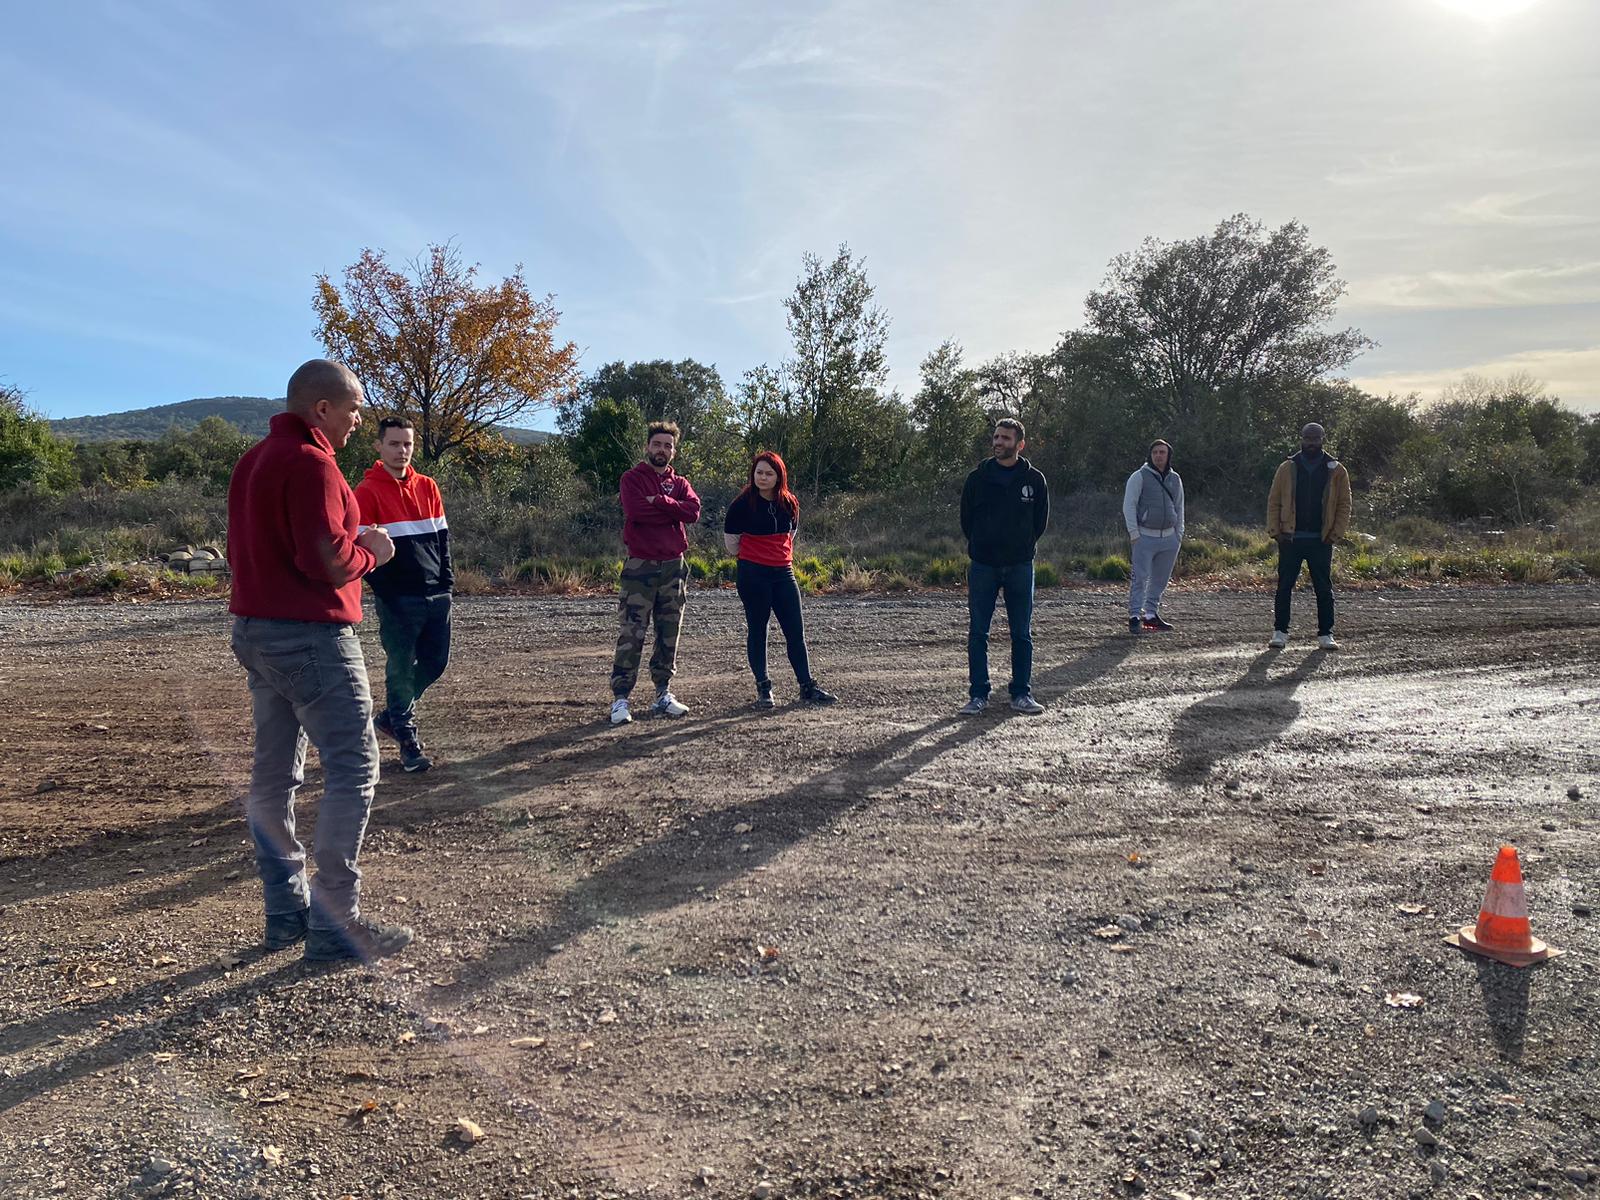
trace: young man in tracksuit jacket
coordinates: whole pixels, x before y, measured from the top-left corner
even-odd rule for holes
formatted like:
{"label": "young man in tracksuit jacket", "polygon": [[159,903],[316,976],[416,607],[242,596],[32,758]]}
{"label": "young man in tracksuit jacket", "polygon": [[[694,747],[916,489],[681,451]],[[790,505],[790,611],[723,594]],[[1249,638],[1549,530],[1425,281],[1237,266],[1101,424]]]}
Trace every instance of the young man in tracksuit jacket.
{"label": "young man in tracksuit jacket", "polygon": [[[333,457],[361,422],[362,387],[342,365],[320,358],[301,365],[288,382],[286,411],[271,418],[269,435],[240,458],[228,491],[228,557],[232,578],[232,651],[247,672],[254,721],[253,758],[246,810],[264,893],[266,949],[281,950],[305,938],[307,959],[372,958],[397,952],[413,939],[411,929],[369,921],[359,915],[361,873],[357,861],[380,769],[367,674],[356,626],[362,618],[361,578],[393,556],[393,543],[382,528],[359,529],[358,506]],[[323,791],[315,832],[316,876],[307,880],[305,849],[295,834],[294,800],[303,778],[308,741],[317,747],[323,770]]]}
{"label": "young man in tracksuit jacket", "polygon": [[645,459],[623,474],[619,481],[619,496],[624,518],[623,538],[627,551],[619,586],[619,633],[610,681],[613,697],[610,722],[620,725],[632,721],[628,698],[636,682],[648,627],[654,622],[655,640],[649,668],[657,696],[649,711],[658,716],[681,717],[689,711],[670,691],[687,591],[685,526],[699,521],[702,503],[687,479],[672,470],[680,430],[674,422],[655,421],[648,427]]}
{"label": "young man in tracksuit jacket", "polygon": [[355,490],[364,527],[385,527],[396,547],[392,561],[368,574],[380,623],[380,638],[386,654],[386,707],[374,717],[374,728],[399,742],[402,767],[408,772],[425,771],[432,765],[418,734],[414,707],[429,686],[442,676],[449,660],[453,579],[448,526],[438,484],[411,466],[415,431],[409,419],[387,417],[378,423],[378,458]]}
{"label": "young man in tracksuit jacket", "polygon": [[1301,451],[1279,465],[1269,492],[1267,534],[1279,543],[1278,584],[1275,601],[1274,631],[1268,645],[1277,650],[1287,645],[1292,598],[1302,564],[1308,567],[1317,601],[1319,647],[1324,650],[1339,649],[1333,635],[1335,607],[1331,578],[1333,547],[1347,534],[1353,497],[1348,469],[1324,452],[1324,427],[1315,423],[1306,425],[1301,432]]}
{"label": "young man in tracksuit jacket", "polygon": [[1048,490],[1045,476],[1019,455],[1025,444],[1022,422],[1007,417],[997,422],[992,441],[994,455],[968,475],[961,498],[960,523],[969,548],[969,701],[959,712],[969,716],[984,711],[991,688],[988,666],[988,637],[998,593],[1004,592],[1011,643],[1011,678],[1009,686],[1012,710],[1034,716],[1045,710],[1031,695],[1032,642],[1031,635],[1035,545],[1048,523]]}

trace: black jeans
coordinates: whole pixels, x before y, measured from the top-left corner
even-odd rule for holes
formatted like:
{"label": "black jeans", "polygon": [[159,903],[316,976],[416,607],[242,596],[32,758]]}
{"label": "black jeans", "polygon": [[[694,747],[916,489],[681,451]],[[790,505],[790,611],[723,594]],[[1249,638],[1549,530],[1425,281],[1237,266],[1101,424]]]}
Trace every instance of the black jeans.
{"label": "black jeans", "polygon": [[429,686],[439,679],[447,667],[450,653],[452,597],[448,592],[430,596],[399,595],[387,598],[375,596],[375,606],[379,617],[381,642],[386,654],[386,710],[397,733],[415,732],[415,705]]}
{"label": "black jeans", "polygon": [[770,683],[767,672],[767,633],[770,616],[775,615],[786,642],[787,655],[801,688],[809,688],[815,684],[810,672],[802,618],[799,587],[791,567],[773,567],[741,560],[737,563],[737,590],[747,616],[747,654],[750,667],[758,684]]}
{"label": "black jeans", "polygon": [[1289,629],[1292,597],[1303,563],[1309,570],[1317,602],[1319,636],[1331,634],[1334,626],[1335,608],[1331,579],[1332,546],[1320,540],[1305,539],[1279,543],[1278,584],[1275,601],[1275,630],[1287,633]]}

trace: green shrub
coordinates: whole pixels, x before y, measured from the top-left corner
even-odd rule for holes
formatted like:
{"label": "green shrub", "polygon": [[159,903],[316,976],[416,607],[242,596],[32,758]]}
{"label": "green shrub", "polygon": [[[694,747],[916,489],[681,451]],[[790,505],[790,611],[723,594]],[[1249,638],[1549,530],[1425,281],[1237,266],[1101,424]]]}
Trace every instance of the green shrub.
{"label": "green shrub", "polygon": [[964,560],[952,557],[930,559],[923,573],[924,582],[932,586],[950,586],[964,583],[967,576],[967,564]]}
{"label": "green shrub", "polygon": [[1035,563],[1035,587],[1055,588],[1060,585],[1060,577],[1059,573],[1054,565],[1045,561],[1040,561]]}
{"label": "green shrub", "polygon": [[1117,555],[1108,555],[1091,568],[1090,573],[1091,577],[1107,581],[1127,581],[1131,574],[1131,567],[1126,559]]}
{"label": "green shrub", "polygon": [[737,559],[725,556],[716,560],[712,570],[712,577],[715,581],[733,583],[737,581]]}

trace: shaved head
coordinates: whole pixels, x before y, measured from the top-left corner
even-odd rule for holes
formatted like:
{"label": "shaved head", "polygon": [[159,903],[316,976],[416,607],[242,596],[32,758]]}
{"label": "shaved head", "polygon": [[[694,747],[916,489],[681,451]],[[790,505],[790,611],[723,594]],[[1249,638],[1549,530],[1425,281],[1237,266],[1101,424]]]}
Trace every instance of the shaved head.
{"label": "shaved head", "polygon": [[288,411],[304,417],[311,413],[318,401],[341,399],[351,395],[360,396],[361,390],[359,382],[351,371],[341,364],[327,359],[313,359],[302,364],[292,375],[287,385],[286,406]]}
{"label": "shaved head", "polygon": [[1316,423],[1309,423],[1302,428],[1301,435],[1302,440],[1307,442],[1314,441],[1318,443],[1324,442],[1325,434],[1324,427]]}

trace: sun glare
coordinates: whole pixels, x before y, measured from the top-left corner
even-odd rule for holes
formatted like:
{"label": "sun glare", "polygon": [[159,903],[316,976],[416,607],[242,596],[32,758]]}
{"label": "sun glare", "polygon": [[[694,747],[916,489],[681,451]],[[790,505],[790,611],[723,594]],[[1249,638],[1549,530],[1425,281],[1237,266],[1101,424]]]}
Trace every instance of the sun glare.
{"label": "sun glare", "polygon": [[1539,0],[1434,0],[1441,6],[1458,13],[1485,22],[1492,22],[1515,15],[1532,7]]}

